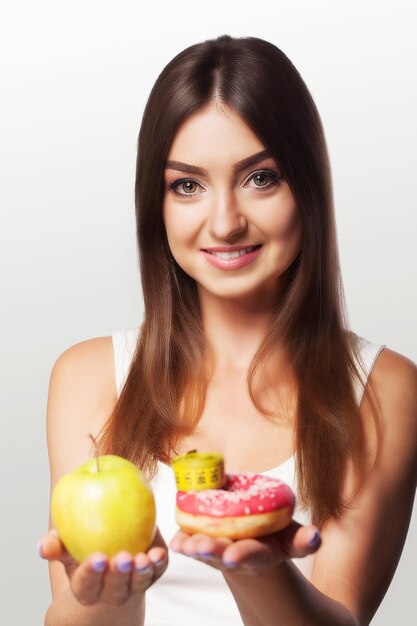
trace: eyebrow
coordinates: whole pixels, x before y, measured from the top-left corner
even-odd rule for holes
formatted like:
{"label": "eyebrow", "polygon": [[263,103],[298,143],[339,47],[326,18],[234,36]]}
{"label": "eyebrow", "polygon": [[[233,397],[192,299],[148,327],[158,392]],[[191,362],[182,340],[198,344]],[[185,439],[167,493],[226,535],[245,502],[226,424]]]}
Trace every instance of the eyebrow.
{"label": "eyebrow", "polygon": [[[233,171],[236,173],[256,164],[264,159],[272,156],[270,152],[266,149],[264,150],[249,156],[239,161],[233,165]],[[164,165],[165,169],[171,169],[183,172],[191,173],[203,176],[208,176],[208,172],[203,168],[177,161],[167,160]]]}

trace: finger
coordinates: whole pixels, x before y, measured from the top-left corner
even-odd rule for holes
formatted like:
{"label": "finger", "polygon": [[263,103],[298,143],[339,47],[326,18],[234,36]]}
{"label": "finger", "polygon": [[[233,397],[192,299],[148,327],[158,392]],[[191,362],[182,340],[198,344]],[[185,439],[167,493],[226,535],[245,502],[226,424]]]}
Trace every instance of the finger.
{"label": "finger", "polygon": [[174,536],[170,542],[170,548],[175,552],[181,552],[181,548],[185,540],[191,536],[180,530],[179,530]]}
{"label": "finger", "polygon": [[206,534],[200,533],[195,533],[184,538],[181,545],[181,552],[188,556],[196,556],[200,550],[202,553],[204,550],[204,546],[209,542],[214,544],[214,541],[210,542],[210,538]]}
{"label": "finger", "polygon": [[231,539],[224,537],[212,537],[203,533],[197,533],[190,535],[180,532],[173,538],[170,545],[173,550],[184,554],[188,556],[199,557],[220,557],[227,546],[228,546],[232,543]]}
{"label": "finger", "polygon": [[167,568],[168,564],[168,553],[166,549],[161,553],[159,548],[159,552],[153,551],[152,554],[152,558],[150,558],[151,552],[147,554],[143,553],[136,555],[134,562],[134,568],[131,583],[131,592],[135,593],[139,591],[146,591],[164,572]]}
{"label": "finger", "polygon": [[149,550],[147,554],[152,564],[155,564],[167,558],[167,548],[165,547],[154,547]]}
{"label": "finger", "polygon": [[175,551],[191,557],[197,560],[208,564],[216,569],[221,569],[225,566],[222,562],[222,556],[226,548],[234,542],[230,538],[222,537],[212,537],[206,534],[198,533],[192,535],[188,535],[182,532],[178,532],[171,541],[170,547]]}
{"label": "finger", "polygon": [[321,544],[321,536],[318,528],[313,525],[304,526],[293,521],[289,526],[275,534],[275,538],[290,558],[298,558],[306,556],[317,551]]}
{"label": "finger", "polygon": [[210,562],[216,562],[221,561],[224,553],[227,548],[233,544],[233,540],[226,537],[212,537],[205,535],[200,536],[196,536],[196,541],[192,548],[195,554],[200,560],[204,560]]}
{"label": "finger", "polygon": [[224,566],[231,568],[242,565],[259,565],[265,567],[271,566],[284,560],[288,557],[278,544],[272,548],[268,543],[264,543],[256,539],[242,539],[230,545],[224,552],[222,556],[222,561]]}
{"label": "finger", "polygon": [[63,544],[61,542],[55,529],[51,529],[48,533],[42,536],[38,543],[38,548],[39,556],[44,559],[51,560],[59,559],[62,554],[64,550]]}
{"label": "finger", "polygon": [[66,568],[72,569],[78,566],[78,564],[73,557],[69,554],[64,545],[61,541],[57,532],[56,529],[52,529],[38,541],[38,552],[40,557],[46,560],[51,561],[57,560],[63,563]]}
{"label": "finger", "polygon": [[138,563],[135,561],[134,567],[131,580],[131,593],[145,592],[154,582],[154,568],[152,563]]}
{"label": "finger", "polygon": [[246,539],[235,542],[223,553],[222,560],[224,565],[231,568],[239,566],[255,566],[268,567],[291,558],[301,558],[316,551],[321,543],[320,533],[315,526],[303,526],[296,522],[292,522],[288,527],[276,533],[255,539]]}
{"label": "finger", "polygon": [[108,559],[104,553],[98,552],[91,555],[69,573],[70,583],[72,591],[80,604],[87,606],[92,605],[98,602],[103,588],[106,572],[108,565]]}
{"label": "finger", "polygon": [[119,606],[129,599],[131,591],[131,573],[133,568],[134,560],[131,554],[126,551],[121,551],[110,560],[104,581],[104,585],[101,593],[100,600],[105,603],[115,606]]}

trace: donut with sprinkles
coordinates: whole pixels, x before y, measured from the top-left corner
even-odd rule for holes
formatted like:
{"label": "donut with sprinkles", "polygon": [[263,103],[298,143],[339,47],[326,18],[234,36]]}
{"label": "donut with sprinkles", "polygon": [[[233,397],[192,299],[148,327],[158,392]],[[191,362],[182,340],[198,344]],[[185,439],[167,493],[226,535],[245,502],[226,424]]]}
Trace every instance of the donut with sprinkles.
{"label": "donut with sprinkles", "polygon": [[178,524],[183,531],[191,534],[200,532],[217,537],[227,537],[232,539],[253,538],[276,532],[287,526],[291,521],[295,505],[295,495],[287,484],[276,478],[251,472],[226,473],[226,481],[223,487],[218,489],[208,489],[197,491],[177,491],[175,516]]}

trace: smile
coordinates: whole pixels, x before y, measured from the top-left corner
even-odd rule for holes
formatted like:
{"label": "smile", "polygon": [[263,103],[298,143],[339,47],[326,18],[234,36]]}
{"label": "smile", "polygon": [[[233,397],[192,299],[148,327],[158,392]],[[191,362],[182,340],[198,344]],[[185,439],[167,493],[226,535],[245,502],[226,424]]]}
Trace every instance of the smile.
{"label": "smile", "polygon": [[201,251],[210,264],[220,269],[232,270],[241,268],[251,263],[259,254],[262,247],[262,243],[257,245],[251,246],[244,248],[237,248],[237,247],[229,252],[223,249],[223,250],[204,249]]}
{"label": "smile", "polygon": [[247,248],[239,250],[235,250],[231,252],[226,252],[212,251],[208,250],[207,252],[219,258],[228,259],[239,258],[237,257],[242,256],[250,252],[256,248],[258,246],[252,246]]}

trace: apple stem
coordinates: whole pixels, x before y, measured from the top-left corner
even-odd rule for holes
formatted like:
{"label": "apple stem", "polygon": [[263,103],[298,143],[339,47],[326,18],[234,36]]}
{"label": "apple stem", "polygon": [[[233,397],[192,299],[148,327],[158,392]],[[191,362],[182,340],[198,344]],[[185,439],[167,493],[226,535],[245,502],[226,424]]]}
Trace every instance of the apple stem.
{"label": "apple stem", "polygon": [[96,453],[97,449],[97,444],[96,440],[91,433],[88,436],[92,439],[94,446],[94,453],[96,460],[97,467],[97,471],[98,473],[100,472],[99,461],[98,457]]}

